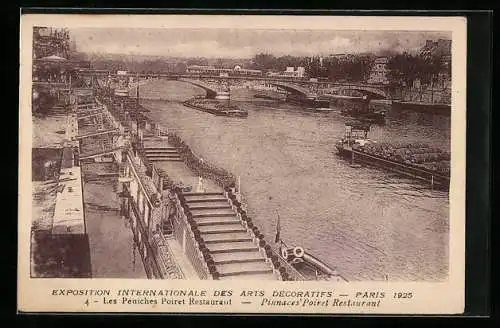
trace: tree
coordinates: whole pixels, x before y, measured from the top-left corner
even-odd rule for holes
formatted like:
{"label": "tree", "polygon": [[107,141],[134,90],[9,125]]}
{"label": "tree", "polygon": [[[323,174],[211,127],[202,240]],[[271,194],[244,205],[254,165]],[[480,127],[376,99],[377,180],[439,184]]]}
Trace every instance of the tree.
{"label": "tree", "polygon": [[276,57],[270,54],[263,53],[259,53],[261,54],[258,54],[254,57],[253,66],[254,69],[264,70],[275,69],[277,68],[277,61]]}
{"label": "tree", "polygon": [[216,68],[220,69],[224,67],[224,61],[220,58],[219,57],[216,61],[215,65],[213,66]]}
{"label": "tree", "polygon": [[389,78],[391,82],[396,83],[400,83],[404,82],[408,85],[412,85],[415,80],[418,79],[425,80],[425,75],[426,67],[424,60],[419,56],[415,56],[405,52],[404,53],[395,55],[390,58],[388,62],[387,66],[389,70]]}

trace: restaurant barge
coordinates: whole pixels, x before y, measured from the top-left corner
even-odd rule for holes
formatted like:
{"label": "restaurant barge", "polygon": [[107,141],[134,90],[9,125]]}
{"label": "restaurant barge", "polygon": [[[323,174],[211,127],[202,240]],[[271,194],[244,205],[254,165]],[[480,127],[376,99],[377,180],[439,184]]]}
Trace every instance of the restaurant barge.
{"label": "restaurant barge", "polygon": [[337,153],[342,157],[348,159],[353,167],[363,164],[369,166],[381,168],[401,175],[402,176],[419,180],[429,185],[433,188],[443,190],[449,190],[450,177],[442,172],[430,170],[420,166],[413,164],[397,161],[364,151],[360,146],[367,142],[367,136],[369,129],[369,125],[350,123],[346,123],[346,135],[336,144]]}

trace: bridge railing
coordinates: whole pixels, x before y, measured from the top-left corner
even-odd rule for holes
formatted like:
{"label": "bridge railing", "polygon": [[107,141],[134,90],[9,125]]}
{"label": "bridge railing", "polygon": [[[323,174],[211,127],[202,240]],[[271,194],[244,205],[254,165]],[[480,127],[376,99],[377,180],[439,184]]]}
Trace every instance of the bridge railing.
{"label": "bridge railing", "polygon": [[424,89],[412,88],[410,89],[406,89],[402,91],[402,101],[413,102],[417,102],[435,104],[451,104],[451,88],[429,89]]}
{"label": "bridge railing", "polygon": [[163,276],[172,279],[185,279],[185,276],[181,268],[177,265],[171,252],[163,235],[160,231],[155,231],[153,234],[153,243],[152,247],[155,257],[159,263],[159,266]]}

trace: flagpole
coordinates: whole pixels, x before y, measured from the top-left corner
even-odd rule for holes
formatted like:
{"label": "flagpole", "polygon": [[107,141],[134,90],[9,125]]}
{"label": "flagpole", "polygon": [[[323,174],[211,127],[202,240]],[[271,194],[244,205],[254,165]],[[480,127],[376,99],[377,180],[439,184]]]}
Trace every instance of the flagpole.
{"label": "flagpole", "polygon": [[276,210],[275,210],[277,214],[277,219],[276,232],[275,243],[279,243],[277,242],[280,241],[282,242],[280,234],[281,227],[280,220],[280,216],[278,211]]}
{"label": "flagpole", "polygon": [[140,103],[139,98],[139,73],[136,74],[137,82],[137,86],[136,95],[137,103],[139,106],[139,101]]}

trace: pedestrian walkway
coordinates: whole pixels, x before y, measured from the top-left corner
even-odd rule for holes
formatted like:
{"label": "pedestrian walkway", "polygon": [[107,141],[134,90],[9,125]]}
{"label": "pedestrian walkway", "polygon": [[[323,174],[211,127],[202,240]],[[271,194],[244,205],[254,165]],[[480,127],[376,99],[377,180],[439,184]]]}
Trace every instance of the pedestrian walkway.
{"label": "pedestrian walkway", "polygon": [[[175,183],[182,183],[183,186],[192,191],[183,193],[187,204],[200,231],[202,237],[214,260],[216,268],[220,275],[220,279],[246,279],[273,280],[277,279],[273,272],[272,264],[266,261],[266,257],[260,251],[253,232],[249,231],[238,217],[236,211],[232,208],[221,187],[209,180],[200,178],[181,161],[173,161],[164,159],[153,161],[156,167],[166,172]],[[178,155],[175,148],[164,139],[156,137],[149,137],[144,139],[144,147],[148,155],[148,149],[161,149],[169,151],[170,156]],[[178,250],[182,256],[182,251],[179,246]],[[171,241],[169,245],[175,243]]]}

